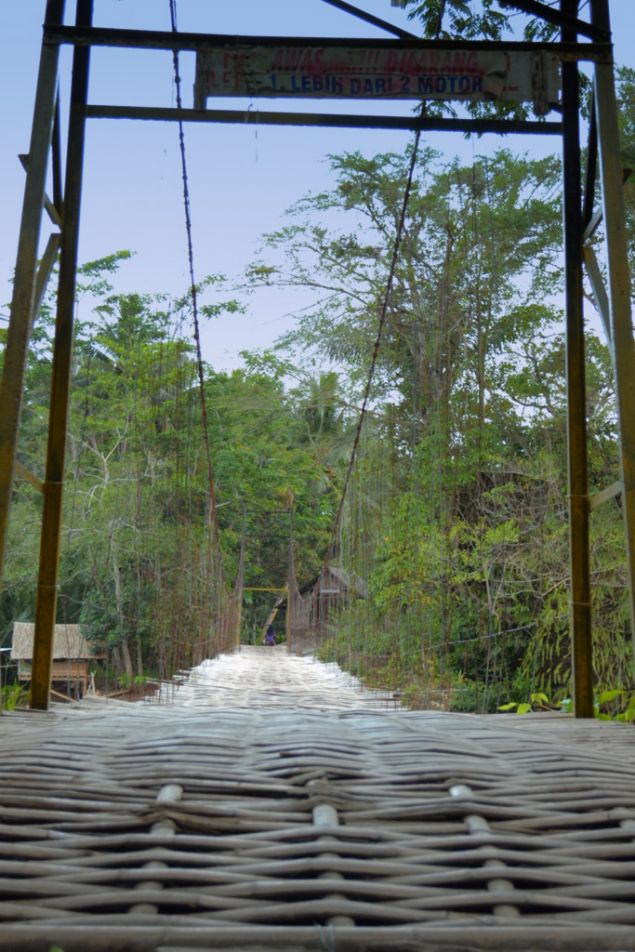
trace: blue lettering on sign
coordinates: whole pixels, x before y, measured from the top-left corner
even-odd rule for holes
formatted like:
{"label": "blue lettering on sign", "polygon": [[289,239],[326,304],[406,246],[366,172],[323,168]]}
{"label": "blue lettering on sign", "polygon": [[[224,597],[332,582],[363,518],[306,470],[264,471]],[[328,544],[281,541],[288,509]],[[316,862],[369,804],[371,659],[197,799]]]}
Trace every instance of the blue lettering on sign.
{"label": "blue lettering on sign", "polygon": [[383,96],[402,93],[436,96],[467,96],[483,92],[483,76],[470,74],[433,74],[414,76],[403,74],[399,76],[343,76],[324,74],[306,74],[290,73],[285,76],[275,73],[269,73],[269,79],[272,92],[332,96]]}
{"label": "blue lettering on sign", "polygon": [[456,76],[458,75],[434,76],[429,75],[418,77],[418,92],[424,94],[453,94],[466,95],[483,92],[483,81],[482,76],[468,75]]}
{"label": "blue lettering on sign", "polygon": [[[337,76],[308,74],[304,75],[291,74],[289,78],[292,92],[301,93],[307,93],[331,95],[337,95],[344,93],[344,85],[341,78]],[[271,74],[272,89],[279,89],[277,76]]]}
{"label": "blue lettering on sign", "polygon": [[390,94],[393,90],[393,78],[390,76],[379,76],[375,77],[367,77],[361,78],[351,77],[349,81],[349,93],[353,95],[383,95]]}

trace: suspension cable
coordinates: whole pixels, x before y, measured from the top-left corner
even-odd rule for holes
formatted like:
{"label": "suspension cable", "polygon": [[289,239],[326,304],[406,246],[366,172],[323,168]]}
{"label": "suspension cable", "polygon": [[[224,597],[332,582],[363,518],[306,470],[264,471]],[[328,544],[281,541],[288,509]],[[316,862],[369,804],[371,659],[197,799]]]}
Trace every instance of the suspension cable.
{"label": "suspension cable", "polygon": [[408,207],[410,199],[421,137],[421,129],[417,129],[415,134],[400,214],[392,250],[389,270],[384,291],[376,335],[362,402],[359,414],[350,457],[348,463],[344,483],[340,497],[332,534],[331,547],[331,555],[337,551],[337,538],[339,534],[345,501],[356,460],[364,422],[370,399],[371,390],[390,305],[397,263],[402,241]]}
{"label": "suspension cable", "polygon": [[[394,279],[412,187],[421,138],[421,130],[419,127],[415,133],[411,157],[398,225],[393,246],[390,264],[370,366],[350,457],[334,523],[329,553],[327,555],[327,562],[337,551],[337,539],[339,534],[345,501],[356,460],[363,426],[370,398],[370,394],[391,298]],[[434,38],[438,40],[442,30],[447,0],[440,0],[434,34]],[[426,117],[426,103],[422,102],[420,108],[420,118]]]}
{"label": "suspension cable", "polygon": [[[198,290],[195,279],[190,194],[183,121],[179,118],[178,125],[183,191],[183,201],[186,231],[190,285],[190,295],[192,306],[194,336],[196,349],[196,360],[207,472],[210,507],[210,519],[214,539],[218,541],[216,490],[213,462],[209,437],[208,418],[200,330],[198,302]],[[177,110],[182,110],[181,81],[178,50],[174,49],[172,53]],[[178,33],[177,20],[176,0],[169,0],[171,27],[173,33]]]}

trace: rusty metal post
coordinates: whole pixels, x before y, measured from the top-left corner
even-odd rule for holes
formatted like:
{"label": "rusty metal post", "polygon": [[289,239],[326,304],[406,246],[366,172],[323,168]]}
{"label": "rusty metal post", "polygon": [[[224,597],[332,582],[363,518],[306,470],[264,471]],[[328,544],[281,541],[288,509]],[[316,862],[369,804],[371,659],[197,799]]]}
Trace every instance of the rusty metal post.
{"label": "rusty metal post", "polygon": [[[585,361],[583,310],[582,258],[583,238],[581,196],[581,170],[579,112],[579,76],[577,62],[562,62],[563,106],[563,202],[565,257],[567,420],[568,452],[569,517],[571,585],[571,616],[574,708],[576,717],[583,718],[593,717],[593,677],[590,589],[589,510],[587,460]],[[578,0],[561,0],[561,12],[570,16],[577,16]],[[562,41],[578,39],[575,33],[563,28]]]}
{"label": "rusty metal post", "polygon": [[[33,318],[38,250],[43,212],[48,161],[54,117],[58,74],[59,44],[44,42],[41,51],[21,221],[9,325],[4,360],[4,368],[0,385],[0,524],[0,583],[4,561],[10,504],[15,466],[28,346]],[[52,26],[62,24],[65,0],[48,0],[45,15],[45,26]]]}
{"label": "rusty metal post", "polygon": [[[56,607],[67,424],[69,403],[82,179],[90,53],[90,46],[75,48],[73,64],[64,199],[64,209],[56,322],[55,330],[47,454],[37,596],[30,703],[32,708],[44,710],[48,708]],[[91,26],[93,0],[77,0],[77,26]]]}
{"label": "rusty metal post", "polygon": [[[635,351],[631,312],[631,281],[627,252],[627,239],[623,189],[623,178],[613,66],[612,58],[605,62],[596,63],[594,74],[594,96],[597,124],[608,271],[608,319],[615,380],[618,423],[620,440],[622,487],[622,509],[624,522],[628,588],[635,665]],[[609,7],[607,0],[591,0],[592,23],[610,33]]]}

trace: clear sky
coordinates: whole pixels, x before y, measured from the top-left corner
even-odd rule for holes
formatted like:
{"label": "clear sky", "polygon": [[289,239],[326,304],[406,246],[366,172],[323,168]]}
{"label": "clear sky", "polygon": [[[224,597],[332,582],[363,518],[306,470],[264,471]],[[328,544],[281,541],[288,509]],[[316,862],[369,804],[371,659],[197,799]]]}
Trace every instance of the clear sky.
{"label": "clear sky", "polygon": [[[262,233],[280,226],[285,208],[307,192],[317,192],[330,184],[325,154],[359,149],[369,154],[403,148],[410,139],[409,133],[274,127],[253,125],[186,125],[197,275],[220,273],[237,276],[257,251]],[[91,120],[88,127],[80,251],[80,260],[87,261],[126,247],[137,254],[123,265],[118,287],[122,290],[181,294],[188,285],[176,124],[101,120]],[[9,278],[14,267],[24,176],[16,154],[27,153],[45,0],[5,1],[0,39],[1,120],[0,175],[0,302],[10,300]],[[199,32],[339,36],[383,36],[387,35],[317,0],[178,0],[179,29]],[[116,51],[100,49],[93,52],[90,93],[92,103],[174,105],[171,53],[156,51]],[[236,366],[240,349],[266,346],[289,325],[289,314],[300,300],[275,291],[251,299],[247,315],[218,320],[204,329],[204,355],[218,369]],[[169,30],[169,0],[95,0],[95,25]],[[502,144],[539,154],[560,148],[558,139],[485,136],[474,145],[459,135],[430,134],[428,144],[469,161],[474,153],[491,152]],[[617,62],[635,67],[635,0],[611,0]],[[389,0],[355,0],[361,8],[410,29],[417,29]],[[182,54],[185,106],[191,105],[193,54]],[[411,107],[407,102],[366,108],[406,114]],[[273,107],[271,101],[254,100],[251,111]],[[63,49],[63,74],[69,75],[70,50]],[[339,106],[344,111],[363,111],[357,102]],[[318,103],[314,108],[335,111],[339,104]],[[68,102],[68,84],[64,81],[61,100]],[[71,17],[75,3],[66,0]]]}

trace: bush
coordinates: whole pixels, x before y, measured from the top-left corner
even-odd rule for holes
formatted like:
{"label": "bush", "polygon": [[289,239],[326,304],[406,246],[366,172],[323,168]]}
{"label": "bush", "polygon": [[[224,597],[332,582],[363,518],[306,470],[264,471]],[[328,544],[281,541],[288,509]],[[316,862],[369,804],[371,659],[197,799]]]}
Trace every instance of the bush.
{"label": "bush", "polygon": [[461,685],[453,689],[450,705],[450,711],[461,713],[495,713],[498,707],[501,690],[498,682],[487,685],[481,682],[465,680]]}
{"label": "bush", "polygon": [[8,685],[1,689],[2,699],[2,703],[0,706],[1,711],[11,711],[21,707],[26,707],[28,700],[28,689],[17,682],[13,684]]}

